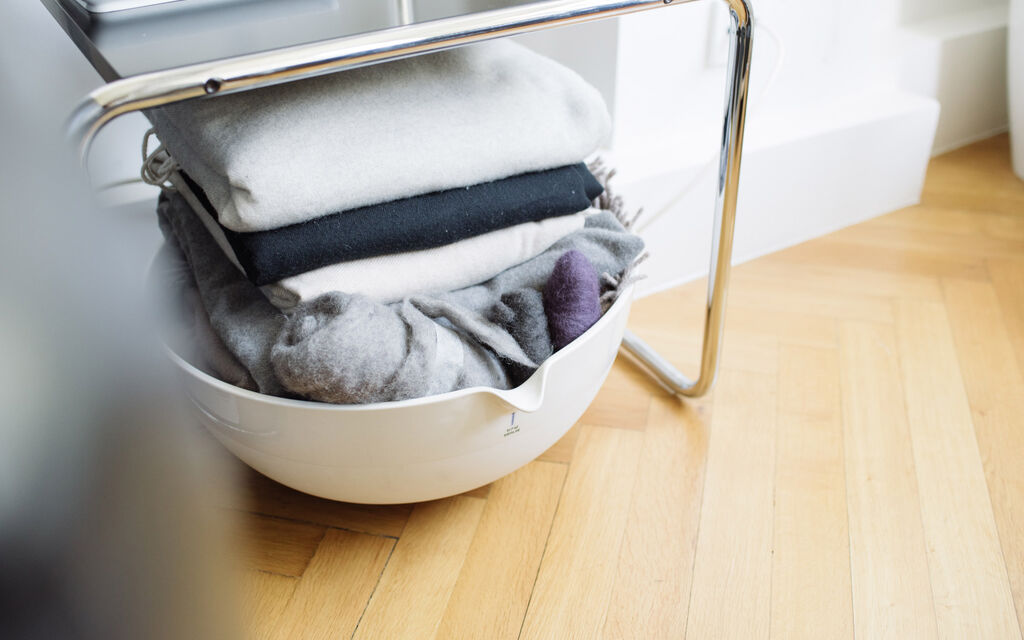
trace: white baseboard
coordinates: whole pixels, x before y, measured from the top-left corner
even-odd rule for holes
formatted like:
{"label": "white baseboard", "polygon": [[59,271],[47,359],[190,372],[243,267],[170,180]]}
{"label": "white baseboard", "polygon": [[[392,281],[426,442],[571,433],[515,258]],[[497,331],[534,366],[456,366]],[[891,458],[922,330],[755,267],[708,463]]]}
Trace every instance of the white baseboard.
{"label": "white baseboard", "polygon": [[964,137],[950,141],[948,140],[941,144],[937,141],[932,151],[933,156],[940,155],[953,150],[1005,133],[1009,131],[1009,124],[999,126],[989,130],[969,134]]}
{"label": "white baseboard", "polygon": [[[759,126],[777,131],[777,123],[752,118],[747,127],[751,137],[743,161],[734,250],[734,264],[808,240],[860,221],[918,202],[932,145],[939,108],[935,100],[895,91],[871,96],[858,96],[833,105],[817,105],[829,111],[831,127],[819,127],[809,119],[804,135],[792,135],[782,141],[772,134],[758,135]],[[648,277],[640,283],[639,294],[647,295],[707,274],[710,257],[710,243],[716,174],[714,163],[642,175],[627,172],[613,185],[631,207],[644,206],[646,213],[638,225],[652,255],[643,269]]]}

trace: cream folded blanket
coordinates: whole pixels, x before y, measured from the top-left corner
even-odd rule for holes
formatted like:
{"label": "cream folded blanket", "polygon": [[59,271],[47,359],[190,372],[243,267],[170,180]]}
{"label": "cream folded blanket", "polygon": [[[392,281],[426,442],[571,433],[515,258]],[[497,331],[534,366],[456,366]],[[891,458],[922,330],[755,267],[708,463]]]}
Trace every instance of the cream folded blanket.
{"label": "cream folded blanket", "polygon": [[511,41],[499,40],[357,69],[263,89],[185,102],[147,111],[161,141],[186,172],[204,189],[224,227],[240,232],[261,231],[314,219],[331,213],[577,163],[595,151],[610,132],[610,117],[599,93],[572,71]]}
{"label": "cream folded blanket", "polygon": [[287,309],[331,291],[362,294],[379,302],[390,303],[413,295],[445,292],[459,289],[488,280],[509,268],[535,257],[560,239],[584,227],[585,215],[581,213],[521,224],[432,249],[381,256],[339,263],[287,278],[262,288],[263,292],[276,307]]}

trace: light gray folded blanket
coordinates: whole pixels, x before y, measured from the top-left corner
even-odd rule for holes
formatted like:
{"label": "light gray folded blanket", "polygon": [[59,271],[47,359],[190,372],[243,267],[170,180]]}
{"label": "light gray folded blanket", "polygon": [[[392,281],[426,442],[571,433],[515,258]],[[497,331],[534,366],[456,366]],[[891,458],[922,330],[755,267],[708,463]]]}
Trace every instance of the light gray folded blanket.
{"label": "light gray folded blanket", "polygon": [[[248,370],[261,392],[276,395],[296,395],[314,400],[337,403],[367,403],[415,398],[473,386],[508,388],[522,380],[522,373],[534,370],[538,363],[528,355],[550,353],[550,344],[520,344],[501,320],[536,313],[536,307],[528,308],[532,295],[502,295],[542,287],[559,255],[573,248],[585,253],[599,270],[617,274],[626,268],[642,250],[642,240],[624,230],[612,212],[602,211],[587,218],[585,228],[565,237],[537,257],[502,273],[486,283],[441,295],[417,296],[385,305],[358,294],[330,293],[299,305],[285,314],[276,308],[229,261],[181,196],[173,193],[162,198],[157,211],[167,240],[178,246],[186,258],[210,322],[228,350]],[[546,332],[521,332],[520,339],[548,340]]]}
{"label": "light gray folded blanket", "polygon": [[239,232],[271,229],[354,208],[576,163],[593,153],[610,132],[610,117],[599,93],[571,70],[514,42],[499,40],[323,76],[304,81],[206,99],[193,100],[147,112],[160,139],[184,170],[204,189],[224,226]]}
{"label": "light gray folded blanket", "polygon": [[302,305],[291,316],[272,351],[273,366],[282,383],[291,391],[307,398],[332,403],[369,403],[421,397],[473,386],[486,386],[503,389],[512,387],[507,373],[495,354],[477,340],[486,339],[501,343],[506,357],[523,366],[535,367],[512,337],[497,325],[479,327],[471,336],[426,315],[409,301],[384,306],[364,296],[331,292]]}

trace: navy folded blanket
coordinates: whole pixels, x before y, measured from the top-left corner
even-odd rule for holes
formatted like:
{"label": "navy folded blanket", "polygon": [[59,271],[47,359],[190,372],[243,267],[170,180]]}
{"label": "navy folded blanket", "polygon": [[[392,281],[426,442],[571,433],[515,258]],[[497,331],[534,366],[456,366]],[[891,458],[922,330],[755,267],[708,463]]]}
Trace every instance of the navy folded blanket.
{"label": "navy folded blanket", "polygon": [[[238,233],[220,225],[249,280],[258,285],[271,284],[282,279],[336,263],[381,255],[428,249],[515,225],[583,211],[603,192],[603,187],[581,163],[544,171],[527,173],[463,188],[441,191],[335,213],[305,222],[266,231]],[[205,194],[192,178],[182,175],[199,200],[212,214],[216,213]]]}

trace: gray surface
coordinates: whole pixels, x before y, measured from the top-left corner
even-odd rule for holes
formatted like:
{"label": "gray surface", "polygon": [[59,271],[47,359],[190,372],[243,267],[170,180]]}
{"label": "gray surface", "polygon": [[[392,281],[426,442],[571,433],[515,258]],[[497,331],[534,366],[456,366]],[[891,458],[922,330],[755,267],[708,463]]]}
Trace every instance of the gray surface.
{"label": "gray surface", "polygon": [[[185,0],[154,6],[100,14],[90,14],[75,0],[41,0],[69,33],[93,64],[108,81],[136,74],[379,30],[402,25],[398,0]],[[495,9],[532,4],[537,0],[411,0],[415,23]]]}

